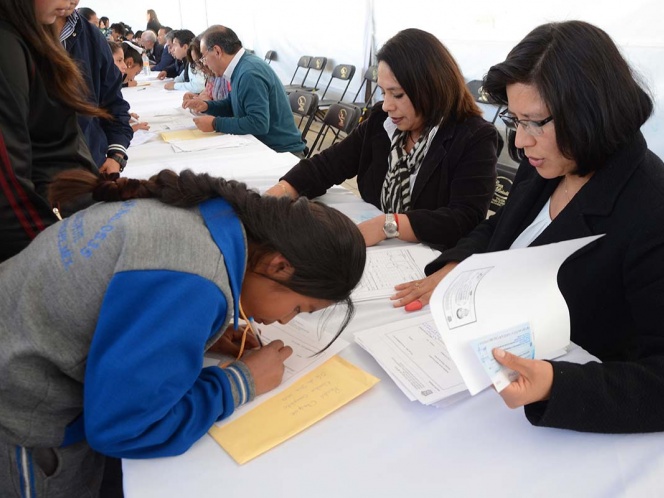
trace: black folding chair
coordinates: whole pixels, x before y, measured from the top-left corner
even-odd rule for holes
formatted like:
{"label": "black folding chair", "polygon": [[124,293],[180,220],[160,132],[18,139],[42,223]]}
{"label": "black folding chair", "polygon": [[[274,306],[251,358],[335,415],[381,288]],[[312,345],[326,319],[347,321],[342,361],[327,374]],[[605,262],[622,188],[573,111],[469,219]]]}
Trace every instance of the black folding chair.
{"label": "black folding chair", "polygon": [[[312,57],[304,55],[300,57],[293,75],[289,84],[284,86],[287,93],[297,90],[304,90],[303,85],[310,70],[309,66],[311,62]],[[304,76],[298,85],[294,83],[298,72],[301,69],[305,70]]]}
{"label": "black folding chair", "polygon": [[[341,102],[346,94],[356,69],[354,65],[346,64],[338,64],[333,70],[329,81],[319,100],[319,109],[327,109],[333,103]],[[336,80],[343,82],[347,82],[340,97],[337,99],[326,98],[331,85]]]}
{"label": "black folding chair", "polygon": [[354,98],[353,99],[352,104],[361,108],[362,111],[361,116],[365,116],[377,90],[378,86],[376,85],[377,81],[377,65],[371,65],[366,71],[363,76],[363,81]]}
{"label": "black folding chair", "polygon": [[289,100],[292,112],[295,116],[299,116],[301,120],[297,123],[298,129],[302,130],[302,138],[306,143],[306,136],[309,131],[318,107],[319,98],[317,94],[300,90],[297,90],[289,94]]}
{"label": "black folding chair", "polygon": [[358,123],[363,110],[351,104],[337,103],[333,103],[329,108],[323,120],[322,126],[317,135],[307,157],[312,156],[317,145],[319,150],[329,130],[332,129],[335,136],[330,145],[336,143],[339,139],[349,135]]}
{"label": "black folding chair", "polygon": [[265,63],[266,61],[269,65],[270,64],[272,60],[276,60],[276,52],[272,50],[268,50],[265,55],[264,57]]}

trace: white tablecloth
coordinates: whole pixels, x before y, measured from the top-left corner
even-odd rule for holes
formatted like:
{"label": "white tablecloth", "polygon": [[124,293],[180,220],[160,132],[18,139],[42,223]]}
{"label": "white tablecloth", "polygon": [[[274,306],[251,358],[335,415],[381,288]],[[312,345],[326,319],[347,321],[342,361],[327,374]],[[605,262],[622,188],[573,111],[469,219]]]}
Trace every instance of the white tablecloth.
{"label": "white tablecloth", "polygon": [[[340,355],[382,380],[377,386],[297,436],[243,466],[237,465],[211,437],[206,435],[181,457],[123,461],[125,494],[128,498],[217,496],[224,497],[400,497],[417,496],[472,497],[605,497],[609,496],[652,497],[664,496],[664,434],[630,435],[600,435],[531,427],[521,409],[509,410],[492,389],[446,408],[433,408],[410,402],[367,352],[354,343]],[[297,160],[292,154],[277,154],[255,140],[248,148],[175,154],[164,142],[156,141],[131,149],[127,175],[145,177],[164,167],[201,171],[241,179],[259,188],[267,188]],[[343,336],[352,340],[352,332],[407,317],[403,309],[394,309],[387,301],[358,303],[358,314]],[[180,96],[152,86],[145,90],[127,89],[124,93],[135,111],[145,115],[177,101]],[[357,210],[362,201],[337,187],[324,196],[326,203]]]}

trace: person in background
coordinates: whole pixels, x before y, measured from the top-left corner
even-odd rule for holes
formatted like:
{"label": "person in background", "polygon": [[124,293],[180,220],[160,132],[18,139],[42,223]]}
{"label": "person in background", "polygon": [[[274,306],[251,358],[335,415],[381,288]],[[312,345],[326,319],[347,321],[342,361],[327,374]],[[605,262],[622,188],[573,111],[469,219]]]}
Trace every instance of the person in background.
{"label": "person in background", "polygon": [[524,359],[498,349],[493,352],[497,361],[520,375],[500,394],[509,407],[525,406],[525,414],[533,425],[588,432],[621,433],[664,431],[664,263],[664,162],[649,150],[640,129],[653,112],[653,102],[610,37],[599,28],[579,20],[539,25],[511,50],[505,61],[490,68],[482,86],[491,98],[507,107],[501,117],[513,132],[510,149],[521,162],[505,205],[493,216],[426,268],[427,279],[398,286],[397,305],[404,305],[417,298],[427,304],[435,286],[458,263],[474,253],[542,245],[593,235],[605,235],[565,260],[556,279],[569,309],[571,340],[602,361],[582,364]]}
{"label": "person in background", "polygon": [[75,11],[80,0],[70,0],[68,8],[58,18],[54,26],[61,42],[67,51],[77,63],[86,80],[89,90],[88,94],[92,103],[105,109],[110,115],[111,119],[101,119],[85,116],[79,116],[79,123],[91,153],[101,173],[121,173],[126,165],[128,157],[127,150],[133,136],[133,131],[130,125],[129,105],[122,96],[122,75],[116,67],[107,42],[99,30]]}
{"label": "person in background", "polygon": [[113,41],[120,42],[124,41],[126,29],[124,23],[113,23],[110,27],[111,40]]}
{"label": "person in background", "polygon": [[[299,314],[313,312],[338,303],[346,305],[345,327],[354,312],[350,294],[362,277],[366,256],[362,236],[351,220],[331,207],[309,201],[263,197],[240,183],[185,171],[179,175],[166,169],[149,180],[105,180],[92,174],[64,174],[51,191],[53,202],[62,202],[90,192],[99,203],[79,213],[75,219],[51,227],[22,254],[0,266],[0,378],[0,495],[4,498],[37,497],[47,484],[49,496],[68,497],[97,496],[106,458],[154,458],[182,454],[216,423],[232,414],[237,407],[280,385],[291,348],[278,339],[261,348],[253,330],[247,332],[247,351],[240,356],[239,320],[251,317],[257,323],[287,323]],[[219,339],[237,360],[203,368],[203,353]],[[24,484],[31,491],[20,495],[14,484],[23,466],[42,469]],[[81,230],[105,235],[99,238],[79,237]]]}
{"label": "person in background", "polygon": [[173,30],[169,27],[162,26],[159,31],[158,38],[158,42],[164,46],[164,50],[160,62],[151,69],[159,72],[157,79],[174,78],[181,72],[184,65],[183,62],[173,57],[172,52],[172,45],[174,34]]}
{"label": "person in background", "polygon": [[146,31],[149,30],[155,33],[157,33],[160,27],[162,26],[158,19],[156,12],[152,8],[147,11],[147,20]]}
{"label": "person in background", "polygon": [[198,94],[190,92],[185,93],[183,97],[183,102],[191,99],[212,100],[212,101],[225,99],[230,93],[230,84],[225,77],[218,77],[205,65],[201,63],[201,57],[200,38],[196,37],[191,42],[188,53],[188,60],[197,70],[202,72],[205,78],[205,89]]}
{"label": "person in background", "polygon": [[143,70],[142,49],[130,42],[122,42],[122,46],[124,55],[124,60],[126,67],[126,71],[123,80],[122,87],[133,87],[137,86],[137,82],[134,78]]}
{"label": "person in background", "polygon": [[81,7],[77,9],[80,16],[81,16],[95,27],[99,27],[100,22],[97,15],[95,11],[89,8]]}
{"label": "person in background", "polygon": [[110,25],[110,21],[108,17],[104,16],[102,16],[99,21],[99,26],[98,26],[104,36],[104,37],[108,39],[111,35]]}
{"label": "person in background", "polygon": [[[124,51],[121,43],[109,41],[108,44],[113,56],[113,60],[116,66],[123,76],[123,78],[127,71],[127,66],[125,62]],[[138,114],[130,113],[131,118],[130,123],[133,131],[142,130],[148,131],[151,128],[147,122],[140,122]]]}
{"label": "person in background", "polygon": [[190,44],[195,37],[194,33],[188,30],[176,30],[173,32],[172,53],[173,57],[178,60],[183,62],[183,68],[180,74],[175,77],[174,81],[165,83],[164,88],[167,90],[184,90],[195,93],[201,93],[205,88],[205,80],[203,72],[196,69],[196,66],[190,62],[188,55],[190,51]]}
{"label": "person in background", "polygon": [[150,30],[142,32],[141,39],[141,45],[146,51],[150,64],[151,68],[156,65],[160,62],[165,47],[157,42],[157,37],[155,32]]}
{"label": "person in background", "polygon": [[7,260],[22,250],[43,230],[57,221],[60,214],[68,215],[81,206],[61,205],[57,214],[47,199],[46,190],[53,176],[62,170],[77,167],[94,173],[98,171],[78,126],[76,113],[99,117],[110,117],[107,113],[91,104],[85,97],[87,90],[86,83],[77,67],[51,32],[44,29],[45,25],[54,24],[57,13],[69,7],[69,0],[0,0],[0,40],[4,53],[0,60],[0,177],[0,261]]}
{"label": "person in background", "polygon": [[374,107],[368,119],[362,122],[347,138],[316,155],[297,164],[266,194],[315,197],[322,195],[333,185],[356,176],[361,197],[385,213],[359,224],[368,247],[390,238],[397,238],[410,242],[420,242],[440,248],[451,247],[485,218],[495,189],[497,157],[499,153],[498,135],[494,126],[482,119],[481,112],[467,88],[459,67],[445,46],[434,35],[418,29],[407,29],[394,36],[378,51],[378,82],[385,99]]}
{"label": "person in background", "polygon": [[133,41],[134,37],[134,34],[132,30],[131,29],[127,29],[125,33],[125,40],[128,41]]}
{"label": "person in background", "polygon": [[140,47],[142,47],[141,43],[141,39],[143,31],[141,30],[137,30],[134,35],[132,40],[130,41],[136,45]]}
{"label": "person in background", "polygon": [[210,68],[216,76],[225,76],[231,85],[230,95],[222,101],[204,101],[197,99],[183,101],[183,107],[210,115],[193,118],[197,127],[203,131],[214,131],[233,134],[251,134],[277,152],[291,152],[302,155],[305,145],[295,124],[288,99],[281,82],[270,66],[256,56],[245,51],[241,42],[234,31],[226,27],[217,25],[209,28],[201,35],[202,62]]}

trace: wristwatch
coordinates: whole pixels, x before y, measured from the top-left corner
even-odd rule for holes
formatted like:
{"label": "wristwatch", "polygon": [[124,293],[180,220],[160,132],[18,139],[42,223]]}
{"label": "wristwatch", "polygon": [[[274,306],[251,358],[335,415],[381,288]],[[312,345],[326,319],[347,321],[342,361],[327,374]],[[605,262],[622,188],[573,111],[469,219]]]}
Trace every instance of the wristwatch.
{"label": "wristwatch", "polygon": [[112,152],[108,154],[107,153],[107,158],[109,158],[115,160],[120,166],[120,172],[123,172],[127,164],[127,159],[121,154],[117,152]]}
{"label": "wristwatch", "polygon": [[397,238],[400,234],[398,230],[399,229],[398,222],[398,218],[396,214],[388,213],[385,216],[385,221],[383,226],[383,230],[385,234],[388,239],[393,238]]}

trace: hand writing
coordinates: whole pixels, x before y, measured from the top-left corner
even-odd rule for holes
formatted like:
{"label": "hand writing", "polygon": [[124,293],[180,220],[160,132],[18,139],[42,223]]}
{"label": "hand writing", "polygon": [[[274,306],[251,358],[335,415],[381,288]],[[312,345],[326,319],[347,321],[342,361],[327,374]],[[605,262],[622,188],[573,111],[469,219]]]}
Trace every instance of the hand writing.
{"label": "hand writing", "polygon": [[[242,337],[244,331],[244,327],[240,327],[236,330],[231,326],[229,326],[221,337],[210,347],[208,351],[235,357],[239,354]],[[246,334],[245,351],[258,348],[260,345],[257,339],[249,329]]]}
{"label": "hand writing", "polygon": [[278,386],[282,381],[284,370],[284,362],[293,352],[292,348],[284,345],[283,341],[279,340],[275,340],[260,349],[250,351],[244,356],[242,360],[249,369],[254,379],[257,395],[262,394],[271,390]]}
{"label": "hand writing", "polygon": [[550,362],[539,360],[525,359],[507,352],[500,349],[494,349],[493,352],[494,357],[498,363],[515,371],[519,374],[518,378],[499,393],[508,407],[515,408],[532,403],[545,400],[549,398],[553,382],[553,368]]}
{"label": "hand writing", "polygon": [[[405,306],[412,302],[419,301],[423,307],[429,303],[433,291],[438,284],[458,263],[454,262],[446,264],[443,268],[423,279],[408,282],[395,286],[397,293],[390,297],[393,302],[393,307],[400,307]],[[414,307],[410,310],[407,306],[406,311],[421,309],[421,307]]]}

